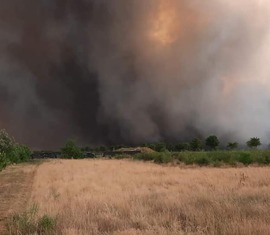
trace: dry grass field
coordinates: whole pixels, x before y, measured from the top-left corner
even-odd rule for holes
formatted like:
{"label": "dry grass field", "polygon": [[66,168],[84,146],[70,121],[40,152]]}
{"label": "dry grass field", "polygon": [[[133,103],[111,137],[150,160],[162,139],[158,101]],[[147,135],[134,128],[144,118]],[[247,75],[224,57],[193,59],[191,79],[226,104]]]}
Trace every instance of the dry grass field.
{"label": "dry grass field", "polygon": [[201,168],[197,167],[189,168],[157,165],[150,163],[122,160],[57,160],[46,162],[39,166],[34,180],[31,199],[28,206],[35,202],[40,206],[39,213],[58,217],[55,234],[79,235],[84,234],[113,234],[117,235],[162,234],[241,234],[245,235],[252,234],[270,234],[270,168],[264,167],[232,168]]}

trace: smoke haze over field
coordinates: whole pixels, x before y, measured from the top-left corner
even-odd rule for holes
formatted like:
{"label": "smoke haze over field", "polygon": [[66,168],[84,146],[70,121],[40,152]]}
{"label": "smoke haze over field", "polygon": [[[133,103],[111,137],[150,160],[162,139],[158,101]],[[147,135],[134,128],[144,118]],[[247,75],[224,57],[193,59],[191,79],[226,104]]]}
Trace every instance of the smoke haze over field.
{"label": "smoke haze over field", "polygon": [[0,0],[0,128],[5,128],[14,135],[17,140],[35,147],[55,147],[61,145],[67,138],[75,137],[84,143],[136,143],[168,140],[173,141],[199,136],[203,137],[213,133],[225,139],[244,141],[253,136],[261,137],[265,141],[270,141],[270,17],[270,0],[211,0],[205,1],[193,0],[26,0]]}

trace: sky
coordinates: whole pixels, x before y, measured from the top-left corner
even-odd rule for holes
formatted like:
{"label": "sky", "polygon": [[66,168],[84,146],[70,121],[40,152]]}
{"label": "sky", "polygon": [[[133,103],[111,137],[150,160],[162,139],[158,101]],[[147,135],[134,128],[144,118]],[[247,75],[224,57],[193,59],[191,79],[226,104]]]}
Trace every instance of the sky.
{"label": "sky", "polygon": [[55,148],[61,146],[68,138],[75,138],[82,144],[89,145],[112,144],[140,144],[146,142],[171,141],[185,141],[195,137],[204,138],[209,135],[214,134],[225,141],[235,141],[244,142],[254,136],[260,137],[264,143],[270,143],[270,66],[270,4],[269,0],[207,0],[112,0],[24,0],[2,0],[0,4],[0,128],[6,129],[20,142],[35,148]]}

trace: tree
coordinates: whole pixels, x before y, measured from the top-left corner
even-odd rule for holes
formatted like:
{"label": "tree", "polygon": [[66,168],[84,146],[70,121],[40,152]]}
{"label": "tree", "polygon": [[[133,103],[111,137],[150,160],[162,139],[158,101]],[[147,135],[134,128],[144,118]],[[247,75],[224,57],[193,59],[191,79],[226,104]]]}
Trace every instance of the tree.
{"label": "tree", "polygon": [[261,143],[260,138],[255,137],[251,138],[248,142],[247,140],[247,146],[250,148],[256,149],[257,147],[261,145]]}
{"label": "tree", "polygon": [[0,130],[0,152],[6,153],[10,153],[13,150],[15,143],[14,139],[8,135],[9,134],[5,131],[7,130]]}
{"label": "tree", "polygon": [[176,151],[189,151],[190,149],[190,144],[188,143],[180,143],[176,145],[175,148]]}
{"label": "tree", "polygon": [[69,159],[73,158],[76,159],[83,158],[83,154],[80,148],[76,145],[75,141],[71,140],[70,140],[66,142],[65,146],[61,149],[63,154],[65,158],[69,158]]}
{"label": "tree", "polygon": [[227,148],[231,150],[237,149],[239,145],[237,142],[230,142],[227,144]]}
{"label": "tree", "polygon": [[190,150],[194,151],[198,151],[202,150],[202,141],[200,139],[196,138],[194,138],[190,143]]}
{"label": "tree", "polygon": [[213,135],[212,135],[208,137],[205,141],[206,146],[213,150],[214,150],[218,147],[220,143],[217,136]]}

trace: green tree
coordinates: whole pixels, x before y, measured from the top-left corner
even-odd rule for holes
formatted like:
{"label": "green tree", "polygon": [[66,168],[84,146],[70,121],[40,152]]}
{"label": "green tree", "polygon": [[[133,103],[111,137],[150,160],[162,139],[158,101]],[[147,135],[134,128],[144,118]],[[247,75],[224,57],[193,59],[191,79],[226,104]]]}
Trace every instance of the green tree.
{"label": "green tree", "polygon": [[211,149],[214,150],[218,148],[216,147],[218,147],[220,143],[218,137],[214,135],[212,135],[208,137],[205,141],[206,146]]}
{"label": "green tree", "polygon": [[227,148],[231,150],[237,149],[239,145],[237,142],[230,142],[227,144]]}
{"label": "green tree", "polygon": [[78,159],[83,158],[83,154],[79,146],[78,147],[74,140],[68,140],[63,148],[61,149],[64,157],[67,158],[72,159],[70,158]]}
{"label": "green tree", "polygon": [[180,152],[183,151],[189,151],[190,149],[190,144],[188,143],[178,143],[180,144],[176,144],[175,149],[175,150]]}
{"label": "green tree", "polygon": [[255,137],[251,138],[248,142],[247,140],[247,146],[250,148],[256,149],[257,147],[261,145],[261,143],[260,138]]}
{"label": "green tree", "polygon": [[9,134],[5,131],[7,130],[0,130],[0,152],[6,153],[7,154],[11,152],[13,150],[15,143],[14,139],[8,135]]}
{"label": "green tree", "polygon": [[166,144],[164,143],[156,143],[155,146],[155,151],[160,152],[164,152],[168,149],[166,149]]}
{"label": "green tree", "polygon": [[202,145],[203,145],[201,140],[197,138],[194,138],[190,143],[190,150],[194,151],[198,151],[202,150]]}

